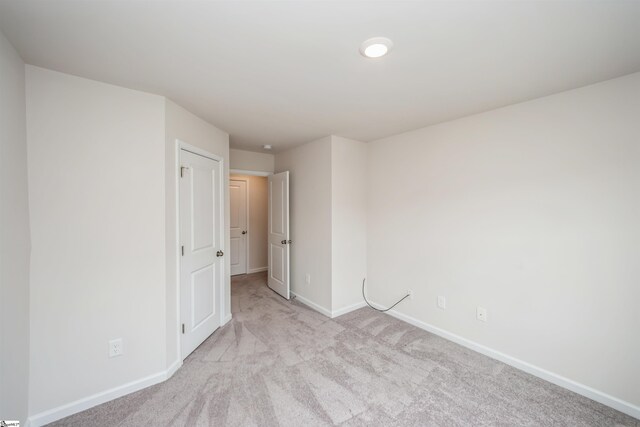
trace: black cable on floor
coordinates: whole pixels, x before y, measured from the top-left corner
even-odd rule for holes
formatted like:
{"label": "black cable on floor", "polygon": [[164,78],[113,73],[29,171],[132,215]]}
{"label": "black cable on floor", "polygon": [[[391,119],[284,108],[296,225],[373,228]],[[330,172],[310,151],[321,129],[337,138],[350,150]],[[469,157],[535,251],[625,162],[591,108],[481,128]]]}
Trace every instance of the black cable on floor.
{"label": "black cable on floor", "polygon": [[385,312],[390,310],[393,308],[405,299],[409,297],[411,295],[409,294],[405,295],[405,296],[390,307],[386,309],[379,309],[371,305],[368,301],[365,295],[365,283],[366,279],[367,278],[363,279],[362,290],[362,294],[365,301],[368,306],[373,309],[380,312]]}

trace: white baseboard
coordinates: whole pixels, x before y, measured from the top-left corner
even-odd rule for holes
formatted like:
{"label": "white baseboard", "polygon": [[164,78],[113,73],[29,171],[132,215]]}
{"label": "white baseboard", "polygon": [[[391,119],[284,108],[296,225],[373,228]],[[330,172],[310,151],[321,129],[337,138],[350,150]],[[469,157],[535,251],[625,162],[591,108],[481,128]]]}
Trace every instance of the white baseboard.
{"label": "white baseboard", "polygon": [[247,274],[251,274],[261,272],[268,271],[268,267],[266,266],[264,267],[255,268],[251,269],[248,269]]}
{"label": "white baseboard", "polygon": [[165,371],[166,375],[165,381],[166,380],[172,377],[178,370],[182,365],[184,363],[179,359],[178,359],[172,363],[167,369],[168,370]]}
{"label": "white baseboard", "polygon": [[366,303],[363,301],[358,303],[347,306],[337,310],[333,310],[332,313],[331,317],[334,318],[338,317],[350,312],[361,308],[366,306]]}
{"label": "white baseboard", "polygon": [[221,326],[223,326],[227,324],[228,322],[232,320],[232,314],[230,313],[225,317],[223,318]]}
{"label": "white baseboard", "polygon": [[[397,311],[398,310],[392,310],[386,313],[400,320],[456,343],[482,354],[552,383],[581,395],[631,416],[640,420],[640,407],[595,389],[521,360],[506,354],[447,331]],[[373,303],[371,305],[381,308],[381,304]]]}
{"label": "white baseboard", "polygon": [[[640,407],[577,382],[480,344],[394,310],[390,310],[387,314],[427,331],[514,367],[622,412],[640,420]],[[182,366],[182,361],[177,360],[164,371],[146,377],[87,397],[32,416],[28,419],[26,425],[32,427],[39,427],[120,397],[167,380]],[[336,317],[365,306],[364,302],[351,305],[333,312],[301,296],[290,292],[302,303],[328,317]],[[230,313],[223,321],[223,325],[229,322],[232,318]],[[381,304],[371,303],[378,308]]]}
{"label": "white baseboard", "polygon": [[342,315],[366,306],[365,301],[361,302],[347,306],[337,310],[330,310],[320,305],[313,302],[308,299],[297,294],[290,290],[290,294],[294,296],[297,300],[311,308],[330,318],[335,318]]}
{"label": "white baseboard", "polygon": [[182,365],[182,360],[177,360],[164,371],[113,388],[75,401],[40,413],[29,417],[26,424],[31,427],[39,427],[93,407],[162,382],[170,378]]}
{"label": "white baseboard", "polygon": [[332,314],[331,310],[329,310],[311,301],[306,298],[299,295],[291,291],[290,292],[291,295],[295,296],[296,300],[297,300],[311,308],[330,318],[332,317]]}

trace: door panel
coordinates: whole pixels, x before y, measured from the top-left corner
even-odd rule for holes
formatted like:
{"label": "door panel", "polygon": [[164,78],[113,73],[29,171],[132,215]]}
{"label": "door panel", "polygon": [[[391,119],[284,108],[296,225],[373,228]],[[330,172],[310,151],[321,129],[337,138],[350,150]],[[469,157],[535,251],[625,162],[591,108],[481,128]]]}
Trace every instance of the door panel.
{"label": "door panel", "polygon": [[247,215],[247,182],[242,180],[238,180],[230,179],[230,253],[231,275],[247,274],[247,246],[248,242],[247,225],[248,220]]}
{"label": "door panel", "polygon": [[289,233],[289,171],[269,176],[269,196],[268,219],[269,249],[268,253],[269,261],[268,286],[286,299],[290,299],[290,276],[289,272],[290,256],[290,252],[289,248],[291,243]]}
{"label": "door panel", "polygon": [[191,169],[192,186],[192,207],[191,211],[192,219],[192,224],[191,233],[192,237],[193,251],[211,248],[213,244],[214,232],[213,227],[215,215],[213,200],[214,195],[212,191],[216,184],[216,177],[212,175],[212,171],[205,168],[195,167]]}
{"label": "door panel", "polygon": [[223,243],[221,232],[222,181],[220,163],[215,160],[180,149],[181,176],[179,187],[179,211],[181,252],[180,265],[180,314],[182,326],[181,352],[183,360],[221,325],[220,305],[223,279],[222,257],[217,256],[217,252],[223,250]]}
{"label": "door panel", "polygon": [[195,329],[209,318],[215,314],[216,299],[214,290],[215,286],[212,282],[215,276],[215,266],[212,264],[192,273],[192,304],[193,308],[192,315],[192,323]]}
{"label": "door panel", "polygon": [[274,280],[280,282],[284,282],[284,267],[283,263],[284,259],[284,251],[282,246],[278,245],[270,245],[271,249],[271,255],[272,259],[271,266],[271,274]]}

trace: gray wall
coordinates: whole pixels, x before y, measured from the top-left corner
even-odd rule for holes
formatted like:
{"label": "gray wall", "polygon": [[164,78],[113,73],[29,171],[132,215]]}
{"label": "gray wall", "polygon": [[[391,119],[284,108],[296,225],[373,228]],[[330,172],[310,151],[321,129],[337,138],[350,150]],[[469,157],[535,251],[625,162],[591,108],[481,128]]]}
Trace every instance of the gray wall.
{"label": "gray wall", "polygon": [[[31,212],[32,249],[30,277],[31,304],[30,415],[34,416],[77,400],[161,372],[165,369],[165,273],[164,98],[28,65],[26,74],[29,181],[29,197]],[[124,354],[118,358],[108,359],[108,340],[123,338]]]}
{"label": "gray wall", "polygon": [[[275,155],[275,173],[290,171],[290,235],[293,242],[291,246],[291,290],[298,295],[318,305],[328,312],[332,309],[331,285],[332,281],[331,256],[332,246],[331,231],[331,137],[327,137]],[[311,282],[308,286],[305,282],[305,274],[311,274]]]}
{"label": "gray wall", "polygon": [[4,419],[17,419],[24,423],[28,415],[29,349],[30,330],[29,291],[30,233],[28,198],[27,173],[26,111],[25,100],[25,65],[14,49],[0,32],[0,228],[0,385],[0,416]]}
{"label": "gray wall", "polygon": [[[368,258],[369,296],[385,306],[403,296],[406,289],[413,288],[414,296],[397,307],[398,312],[631,403],[640,406],[640,332],[640,285],[640,225],[640,73],[414,131],[369,143],[368,218]],[[477,305],[488,309],[487,323],[474,319]],[[448,298],[445,311],[435,306],[439,294]]]}

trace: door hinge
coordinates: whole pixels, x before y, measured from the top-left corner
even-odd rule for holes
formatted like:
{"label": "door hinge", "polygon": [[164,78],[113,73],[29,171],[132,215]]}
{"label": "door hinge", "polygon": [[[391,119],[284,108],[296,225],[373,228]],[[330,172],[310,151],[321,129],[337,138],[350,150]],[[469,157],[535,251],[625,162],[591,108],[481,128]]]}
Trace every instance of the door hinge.
{"label": "door hinge", "polygon": [[184,246],[181,246],[181,255],[184,256]]}
{"label": "door hinge", "polygon": [[186,169],[186,167],[185,166],[181,166],[180,169],[180,177],[182,178],[184,175],[184,169]]}
{"label": "door hinge", "polygon": [[186,333],[185,332],[185,325],[183,322],[182,327],[182,334]]}

